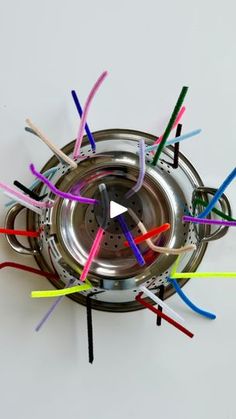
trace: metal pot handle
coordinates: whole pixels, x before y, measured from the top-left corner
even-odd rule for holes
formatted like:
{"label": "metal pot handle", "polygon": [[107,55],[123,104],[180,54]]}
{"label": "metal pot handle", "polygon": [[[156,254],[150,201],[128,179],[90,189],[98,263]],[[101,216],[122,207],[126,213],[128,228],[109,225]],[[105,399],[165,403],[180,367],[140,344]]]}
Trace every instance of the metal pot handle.
{"label": "metal pot handle", "polygon": [[[211,241],[216,240],[224,236],[227,232],[229,227],[227,226],[221,226],[213,232],[208,235],[204,235],[202,238],[196,228],[196,233],[198,237],[201,242],[207,242]],[[205,198],[206,194],[209,194],[214,195],[217,191],[217,189],[208,187],[198,187],[193,191],[192,202],[194,202],[197,197],[199,198],[202,194],[203,199]],[[227,215],[230,216],[232,215],[232,211],[231,208],[230,203],[227,197],[223,194],[220,199],[219,202],[221,207],[221,211]]]}
{"label": "metal pot handle", "polygon": [[[39,252],[38,250],[29,248],[26,247],[19,242],[15,235],[10,235],[6,234],[6,238],[8,242],[12,249],[19,253],[26,255],[30,255],[33,256],[38,254]],[[14,226],[15,220],[17,216],[25,207],[17,203],[13,206],[11,207],[6,216],[5,223],[5,228],[10,229],[14,229]]]}

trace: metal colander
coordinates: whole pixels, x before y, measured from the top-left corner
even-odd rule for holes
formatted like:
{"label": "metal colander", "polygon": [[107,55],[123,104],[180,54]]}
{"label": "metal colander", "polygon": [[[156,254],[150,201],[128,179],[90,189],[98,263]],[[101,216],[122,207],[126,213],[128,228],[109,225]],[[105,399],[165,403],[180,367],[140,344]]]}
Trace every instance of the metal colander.
{"label": "metal colander", "polygon": [[[148,151],[146,155],[146,170],[143,184],[139,192],[126,201],[125,194],[136,182],[139,171],[139,139],[144,139],[146,145],[151,145],[156,137],[139,131],[113,129],[94,133],[97,147],[96,154],[92,152],[86,136],[84,137],[81,155],[88,158],[79,162],[77,169],[72,170],[53,156],[43,168],[41,173],[56,166],[57,170],[51,180],[60,190],[73,193],[80,191],[82,196],[99,198],[99,184],[105,183],[110,199],[133,210],[148,230],[167,222],[171,223],[171,228],[153,240],[157,245],[175,248],[194,243],[198,247],[194,251],[186,253],[182,259],[179,271],[195,271],[199,264],[206,250],[208,241],[218,239],[227,232],[227,226],[214,229],[207,225],[182,224],[182,215],[193,212],[192,203],[197,195],[207,201],[209,194],[214,194],[215,190],[204,186],[198,174],[189,161],[179,152],[179,164],[177,169],[172,168],[174,148],[170,146],[166,147],[156,167],[151,166],[152,156]],[[14,236],[7,236],[9,243],[16,251],[34,256],[41,269],[52,272],[55,267],[60,279],[50,281],[58,288],[62,288],[71,277],[75,278],[79,284],[80,273],[86,261],[100,223],[99,206],[82,204],[71,200],[55,197],[44,184],[36,190],[39,194],[49,193],[49,198],[55,201],[53,208],[43,210],[41,216],[27,209],[27,226],[32,230],[45,226],[38,239],[29,238],[30,250],[23,247]],[[158,295],[160,285],[165,284],[164,299],[174,292],[166,280],[176,256],[156,253],[147,246],[145,241],[139,247],[146,261],[145,266],[140,266],[134,257],[131,249],[124,247],[125,238],[116,219],[110,219],[98,254],[92,263],[88,278],[98,293],[91,298],[93,308],[109,311],[130,311],[142,308],[135,300],[140,284],[145,285]],[[18,203],[9,210],[6,221],[8,228],[14,224],[14,219],[22,208]],[[129,229],[134,237],[140,234],[140,230],[129,214],[125,212],[124,216]],[[232,210],[224,194],[219,203],[221,210],[230,215]],[[86,291],[69,296],[76,301],[86,305]],[[72,156],[74,141],[62,149],[67,155]],[[182,286],[187,279],[179,281]]]}

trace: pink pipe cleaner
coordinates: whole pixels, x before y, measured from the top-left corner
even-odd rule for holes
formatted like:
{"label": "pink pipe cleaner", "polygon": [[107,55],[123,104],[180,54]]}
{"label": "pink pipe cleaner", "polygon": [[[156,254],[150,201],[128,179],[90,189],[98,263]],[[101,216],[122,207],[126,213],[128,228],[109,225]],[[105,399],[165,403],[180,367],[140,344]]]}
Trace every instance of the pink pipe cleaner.
{"label": "pink pipe cleaner", "polygon": [[0,188],[10,193],[16,197],[19,198],[25,202],[34,206],[41,208],[48,208],[53,206],[53,203],[49,202],[41,202],[31,198],[23,193],[22,193],[10,186],[2,182],[0,182]]}
{"label": "pink pipe cleaner", "polygon": [[96,93],[103,81],[109,73],[105,70],[100,76],[94,85],[87,98],[82,115],[79,128],[77,137],[73,153],[73,159],[77,159],[80,153],[80,150],[82,141],[83,133],[85,128],[88,112],[93,99]]}
{"label": "pink pipe cleaner", "polygon": [[[184,105],[180,110],[178,115],[172,128],[172,130],[177,127],[178,124],[182,118],[183,115],[186,109],[186,108]],[[158,144],[162,141],[163,135],[163,134],[155,140],[153,144],[154,146],[154,144]],[[156,153],[154,152],[156,151],[151,151],[152,154]]]}
{"label": "pink pipe cleaner", "polygon": [[93,260],[96,255],[97,251],[98,252],[103,235],[103,233],[104,231],[102,227],[99,227],[94,241],[92,246],[87,260],[85,264],[82,272],[80,278],[81,282],[85,280],[88,273]]}

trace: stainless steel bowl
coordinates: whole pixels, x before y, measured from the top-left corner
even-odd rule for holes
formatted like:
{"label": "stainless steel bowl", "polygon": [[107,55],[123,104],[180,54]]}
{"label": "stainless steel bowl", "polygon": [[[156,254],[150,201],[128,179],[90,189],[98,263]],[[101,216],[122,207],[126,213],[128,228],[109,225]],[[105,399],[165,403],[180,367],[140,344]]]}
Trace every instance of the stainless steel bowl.
{"label": "stainless steel bowl", "polygon": [[[192,201],[196,194],[200,195],[203,199],[208,200],[208,194],[214,194],[214,189],[204,187],[203,182],[194,168],[181,152],[179,156],[179,166],[174,170],[169,162],[173,160],[173,146],[165,147],[157,166],[153,168],[151,164],[152,157],[148,151],[146,155],[146,171],[143,185],[139,192],[131,197],[125,204],[132,208],[148,229],[166,222],[171,223],[171,229],[156,239],[156,244],[176,248],[192,243],[196,243],[196,250],[185,254],[180,267],[182,271],[195,271],[201,261],[206,250],[208,241],[218,239],[227,232],[227,226],[212,230],[210,226],[202,225],[198,227],[182,223],[182,217],[186,211],[192,211]],[[55,201],[53,208],[43,210],[41,216],[27,209],[27,227],[32,230],[45,226],[39,238],[29,239],[30,247],[27,249],[18,242],[15,236],[6,236],[12,248],[20,253],[33,255],[42,270],[51,271],[55,268],[59,276],[59,280],[51,280],[54,286],[62,288],[70,277],[79,280],[81,270],[87,258],[98,227],[98,219],[95,206],[83,204],[55,197],[43,184],[35,190],[41,194],[48,193],[51,200]],[[95,309],[119,312],[136,310],[142,307],[134,300],[140,284],[150,287],[158,295],[160,285],[165,284],[165,298],[169,297],[173,292],[166,279],[176,256],[156,253],[149,249],[146,242],[139,247],[146,260],[145,266],[139,266],[130,249],[124,247],[124,239],[118,223],[114,220],[110,220],[104,236],[100,250],[91,267],[88,278],[99,293],[92,297],[92,305]],[[89,158],[79,162],[77,168],[72,170],[58,161],[54,155],[42,169],[42,173],[52,167],[58,167],[51,180],[61,191],[74,192],[80,188],[82,196],[93,197],[97,194],[99,184],[105,183],[112,199],[123,205],[125,192],[133,186],[137,179],[139,167],[138,147],[140,138],[144,138],[146,145],[151,145],[155,139],[153,135],[131,130],[112,129],[93,133],[97,146],[96,154],[91,151],[87,137],[84,137],[81,153]],[[22,208],[18,203],[9,210],[6,219],[6,227],[12,228],[16,217]],[[230,202],[224,195],[219,202],[221,209],[227,214],[231,214]],[[139,234],[138,227],[130,217],[126,215],[126,220],[131,233],[135,236]],[[86,305],[86,292],[70,295],[73,300]],[[61,150],[71,157],[74,146],[74,140]],[[187,282],[183,279],[181,285]]]}

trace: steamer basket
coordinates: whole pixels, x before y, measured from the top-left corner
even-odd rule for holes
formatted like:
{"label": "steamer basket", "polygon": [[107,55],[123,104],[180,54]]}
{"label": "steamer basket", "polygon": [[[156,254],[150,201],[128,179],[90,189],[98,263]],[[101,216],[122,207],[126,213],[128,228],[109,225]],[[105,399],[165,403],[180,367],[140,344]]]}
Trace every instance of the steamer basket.
{"label": "steamer basket", "polygon": [[[131,208],[143,222],[147,230],[167,222],[171,223],[171,229],[153,240],[157,245],[175,248],[194,243],[197,247],[195,251],[185,253],[178,270],[182,272],[196,270],[205,253],[208,241],[220,238],[228,231],[227,226],[214,229],[207,225],[182,224],[182,215],[193,212],[192,203],[197,195],[208,202],[209,196],[215,193],[216,189],[204,187],[201,179],[195,169],[182,153],[179,154],[179,166],[176,170],[171,167],[174,149],[171,145],[165,148],[156,167],[151,166],[152,154],[146,152],[146,172],[142,188],[127,201],[123,196],[136,182],[139,169],[139,141],[142,137],[147,145],[152,145],[156,137],[139,131],[112,129],[94,133],[97,147],[96,154],[92,152],[86,136],[84,137],[81,150],[81,155],[88,158],[79,162],[77,169],[72,170],[58,161],[56,157],[52,157],[42,169],[41,173],[53,167],[58,167],[51,180],[61,191],[76,193],[79,189],[82,196],[99,198],[98,187],[102,182],[106,184],[110,199]],[[51,281],[56,288],[63,288],[68,279],[74,278],[78,285],[81,270],[84,265],[95,237],[99,222],[98,206],[84,204],[56,197],[42,184],[35,191],[41,194],[49,193],[49,198],[55,202],[53,208],[43,210],[41,216],[27,209],[27,228],[33,230],[45,226],[39,238],[29,238],[30,248],[26,248],[13,236],[7,236],[7,240],[13,249],[20,253],[33,255],[41,269],[45,271],[57,271],[60,279]],[[176,256],[157,253],[149,249],[146,242],[139,247],[146,261],[145,267],[139,266],[130,249],[123,246],[125,239],[116,220],[110,219],[98,254],[92,264],[88,278],[95,287],[93,291],[98,293],[91,298],[93,308],[106,311],[121,312],[130,311],[142,308],[135,300],[140,284],[145,285],[158,295],[160,285],[165,284],[164,299],[175,293],[166,280]],[[13,228],[15,219],[23,207],[17,203],[9,211],[6,218],[6,228]],[[126,222],[133,236],[139,235],[140,231],[131,217],[125,213]],[[225,213],[231,216],[231,208],[228,200],[224,194],[219,202],[219,208]],[[69,296],[74,300],[82,304],[86,304],[87,291]],[[62,149],[67,155],[72,156],[74,140]],[[180,281],[181,287],[187,282],[186,278]],[[198,207],[193,210],[198,213],[202,208]]]}

